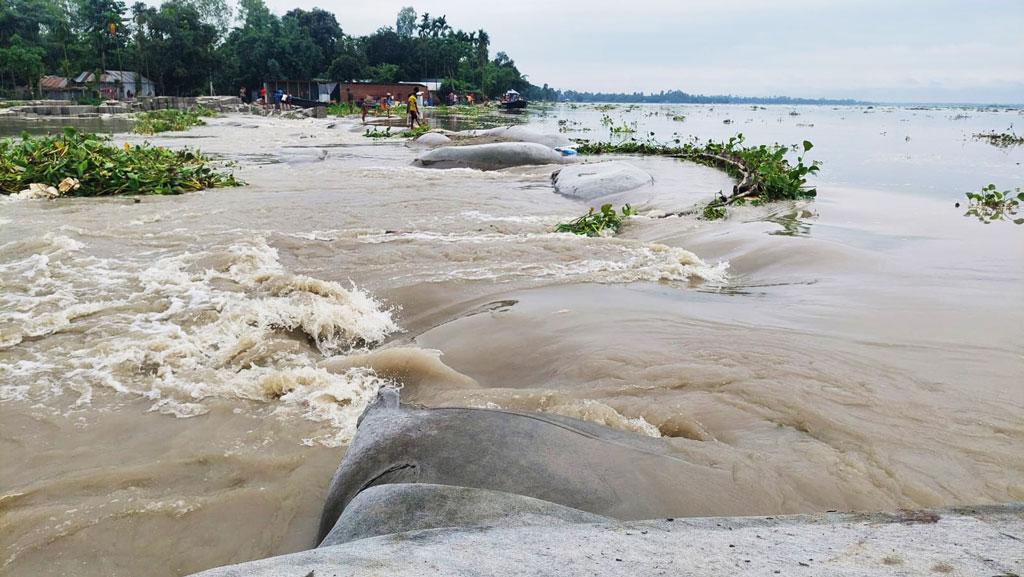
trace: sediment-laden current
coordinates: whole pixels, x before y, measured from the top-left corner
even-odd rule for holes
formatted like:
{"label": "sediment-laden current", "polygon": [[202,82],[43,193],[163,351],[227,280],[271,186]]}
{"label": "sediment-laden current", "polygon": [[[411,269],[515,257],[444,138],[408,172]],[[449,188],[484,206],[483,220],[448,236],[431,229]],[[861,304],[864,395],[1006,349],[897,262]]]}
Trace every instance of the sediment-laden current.
{"label": "sediment-laden current", "polygon": [[709,222],[683,214],[733,184],[718,170],[664,158],[622,158],[654,176],[654,184],[614,197],[639,209],[616,238],[587,238],[551,232],[556,224],[586,212],[587,204],[553,192],[550,166],[493,171],[424,169],[410,165],[421,151],[396,141],[373,142],[347,121],[224,116],[184,134],[148,138],[168,147],[195,146],[231,162],[250,186],[169,197],[5,201],[0,211],[0,574],[171,575],[312,547],[324,491],[367,400],[383,381],[401,382],[404,399],[423,404],[549,411],[665,439],[700,473],[678,483],[705,487],[709,498],[692,504],[691,515],[762,514],[986,503],[1024,499],[1024,257],[1023,226],[971,220],[953,203],[991,180],[1006,189],[1024,182],[1024,148],[997,149],[968,136],[1020,120],[1019,112],[793,107],[556,107],[528,117],[534,128],[588,138],[604,137],[601,114],[666,140],[675,132],[717,138],[742,130],[750,143],[813,140],[823,161],[818,200],[732,208],[727,221]]}

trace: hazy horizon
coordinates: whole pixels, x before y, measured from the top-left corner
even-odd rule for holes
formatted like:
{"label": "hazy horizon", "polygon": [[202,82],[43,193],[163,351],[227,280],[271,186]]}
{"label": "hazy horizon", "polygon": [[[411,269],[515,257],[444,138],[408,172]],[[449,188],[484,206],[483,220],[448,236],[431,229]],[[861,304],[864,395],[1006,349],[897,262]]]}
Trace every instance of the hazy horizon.
{"label": "hazy horizon", "polygon": [[484,5],[466,0],[395,0],[367,4],[354,11],[338,0],[266,0],[278,15],[294,8],[322,7],[335,13],[346,35],[364,35],[393,24],[400,8],[411,4],[419,14],[446,15],[451,26],[469,31],[483,28],[490,34],[492,55],[500,50],[509,54],[532,83],[567,90],[599,92],[656,92],[676,89],[695,94],[728,94],[757,97],[783,96],[909,103],[1024,103],[1024,6],[1019,0],[982,0],[968,4],[951,0],[890,2],[857,0],[833,6],[810,0],[778,0],[769,5],[751,0],[689,0],[678,2],[654,0],[630,11],[608,0],[545,2],[530,0]]}

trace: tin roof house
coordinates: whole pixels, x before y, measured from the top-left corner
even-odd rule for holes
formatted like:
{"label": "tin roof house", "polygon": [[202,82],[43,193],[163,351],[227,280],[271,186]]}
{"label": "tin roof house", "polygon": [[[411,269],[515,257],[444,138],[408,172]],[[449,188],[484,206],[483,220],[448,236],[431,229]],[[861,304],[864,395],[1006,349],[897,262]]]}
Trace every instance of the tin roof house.
{"label": "tin roof house", "polygon": [[97,82],[94,72],[83,72],[74,79],[75,83],[82,85],[90,84],[95,82],[98,90],[104,97],[122,100],[128,99],[128,91],[134,96],[156,96],[155,82],[133,71],[105,70],[100,75]]}
{"label": "tin roof house", "polygon": [[68,78],[60,76],[47,75],[40,78],[39,85],[41,98],[51,100],[72,100],[78,98],[84,90],[84,87],[75,84]]}

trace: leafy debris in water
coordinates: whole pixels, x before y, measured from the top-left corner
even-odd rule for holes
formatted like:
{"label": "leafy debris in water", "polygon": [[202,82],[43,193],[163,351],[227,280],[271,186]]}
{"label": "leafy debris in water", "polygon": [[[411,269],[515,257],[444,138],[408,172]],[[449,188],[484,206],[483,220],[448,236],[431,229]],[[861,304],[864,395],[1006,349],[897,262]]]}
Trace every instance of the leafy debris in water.
{"label": "leafy debris in water", "polygon": [[62,194],[70,196],[91,196],[157,194],[176,194],[210,188],[245,185],[230,173],[213,170],[210,160],[195,150],[173,150],[148,144],[113,146],[107,136],[79,132],[67,126],[60,135],[35,137],[23,134],[21,139],[0,139],[0,194],[11,195],[30,188],[33,184],[61,189]]}

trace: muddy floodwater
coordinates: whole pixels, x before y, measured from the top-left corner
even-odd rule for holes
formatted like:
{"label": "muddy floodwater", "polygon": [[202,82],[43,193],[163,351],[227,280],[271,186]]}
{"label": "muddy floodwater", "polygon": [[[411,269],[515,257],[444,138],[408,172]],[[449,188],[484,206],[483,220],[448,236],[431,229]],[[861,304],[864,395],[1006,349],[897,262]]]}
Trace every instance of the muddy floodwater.
{"label": "muddy floodwater", "polygon": [[[666,158],[620,158],[654,175],[654,185],[610,199],[640,209],[615,238],[585,238],[551,232],[556,224],[586,212],[587,205],[553,192],[550,166],[494,171],[421,169],[410,164],[421,151],[395,139],[376,142],[348,120],[290,120],[227,114],[185,133],[148,138],[167,147],[197,147],[227,162],[250,186],[169,197],[0,201],[0,575],[167,576],[313,547],[322,497],[363,407],[381,382],[399,381],[405,400],[430,406],[469,406],[548,411],[664,439],[698,472],[677,482],[704,488],[708,496],[681,513],[698,516],[884,509],[1024,501],[1024,225],[978,222],[953,204],[991,181],[1003,190],[1024,184],[1024,147],[996,148],[970,135],[1024,123],[1020,110],[862,107],[634,106],[559,105],[529,112],[524,121],[538,130],[600,140],[610,138],[607,124],[632,126],[634,137],[720,139],[742,131],[750,144],[814,142],[810,157],[822,161],[817,200],[737,207],[725,221],[708,222],[684,213],[733,185],[729,177],[714,169]],[[114,141],[139,142],[143,137],[121,134]]]}

